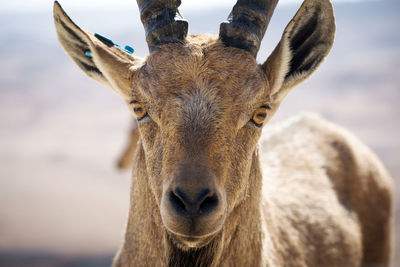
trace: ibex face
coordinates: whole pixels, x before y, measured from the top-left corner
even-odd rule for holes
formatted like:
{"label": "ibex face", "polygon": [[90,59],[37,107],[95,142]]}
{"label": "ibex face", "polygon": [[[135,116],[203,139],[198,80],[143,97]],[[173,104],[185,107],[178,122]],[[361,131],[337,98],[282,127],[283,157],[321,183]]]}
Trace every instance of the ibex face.
{"label": "ibex face", "polygon": [[139,128],[150,178],[150,183],[160,208],[163,221],[167,229],[192,245],[206,237],[211,236],[220,230],[227,215],[245,196],[252,159],[261,130],[253,118],[257,113],[261,118],[265,114],[260,112],[270,105],[268,100],[269,88],[267,80],[254,58],[248,53],[238,49],[226,47],[216,40],[196,38],[189,44],[184,46],[173,44],[165,45],[150,55],[146,62],[135,74],[132,97],[133,109],[139,106],[148,112],[139,122]]}
{"label": "ibex face", "polygon": [[[219,38],[203,35],[186,38],[187,23],[179,18],[177,10],[180,1],[154,0],[138,1],[151,55],[145,60],[130,55],[103,38],[99,38],[75,25],[56,2],[54,13],[59,40],[67,52],[83,71],[96,80],[108,85],[125,99],[138,120],[141,142],[138,149],[137,160],[138,175],[147,177],[149,186],[159,209],[163,224],[174,241],[182,248],[204,246],[224,227],[224,223],[235,208],[247,197],[252,172],[258,172],[257,142],[263,125],[269,120],[291,88],[305,79],[316,69],[328,53],[333,43],[335,27],[332,7],[328,0],[306,0],[294,18],[287,27],[278,46],[264,64],[258,65],[255,59],[261,41],[277,1],[238,1],[226,23],[221,24]],[[84,56],[87,51],[91,52],[91,57]]]}

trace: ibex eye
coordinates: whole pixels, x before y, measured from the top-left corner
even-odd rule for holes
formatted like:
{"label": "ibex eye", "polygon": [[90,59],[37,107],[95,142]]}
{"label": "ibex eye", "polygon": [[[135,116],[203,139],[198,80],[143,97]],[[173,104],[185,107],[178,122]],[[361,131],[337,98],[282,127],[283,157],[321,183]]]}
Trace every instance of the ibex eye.
{"label": "ibex eye", "polygon": [[143,105],[135,101],[136,102],[131,102],[133,105],[133,111],[138,121],[142,120],[144,118],[148,115],[146,110]]}
{"label": "ibex eye", "polygon": [[267,106],[262,106],[255,111],[251,120],[257,127],[261,127],[266,119],[267,117],[267,110],[270,108]]}

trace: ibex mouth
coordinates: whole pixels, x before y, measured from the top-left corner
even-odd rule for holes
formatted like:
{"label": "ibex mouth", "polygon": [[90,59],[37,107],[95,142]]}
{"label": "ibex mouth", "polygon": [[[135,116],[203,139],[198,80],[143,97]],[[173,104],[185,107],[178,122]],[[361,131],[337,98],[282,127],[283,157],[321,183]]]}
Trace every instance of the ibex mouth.
{"label": "ibex mouth", "polygon": [[217,236],[220,231],[219,231],[201,236],[188,236],[177,233],[171,232],[173,231],[168,230],[168,234],[172,242],[182,249],[199,248],[203,247],[207,245]]}

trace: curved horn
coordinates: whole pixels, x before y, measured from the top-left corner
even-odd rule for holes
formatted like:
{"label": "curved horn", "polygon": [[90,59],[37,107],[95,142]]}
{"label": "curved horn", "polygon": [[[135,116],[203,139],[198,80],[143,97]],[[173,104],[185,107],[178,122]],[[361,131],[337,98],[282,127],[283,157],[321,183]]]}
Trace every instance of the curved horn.
{"label": "curved horn", "polygon": [[183,19],[178,10],[181,3],[181,0],[137,0],[141,16],[141,20],[145,29],[146,39],[150,51],[152,51],[160,45],[170,43],[183,42],[186,37],[188,30],[188,23]]}
{"label": "curved horn", "polygon": [[228,22],[221,23],[220,28],[220,40],[227,46],[243,49],[251,53],[255,57],[256,57],[263,37],[265,33],[271,17],[278,2],[278,0],[238,0],[228,18]]}

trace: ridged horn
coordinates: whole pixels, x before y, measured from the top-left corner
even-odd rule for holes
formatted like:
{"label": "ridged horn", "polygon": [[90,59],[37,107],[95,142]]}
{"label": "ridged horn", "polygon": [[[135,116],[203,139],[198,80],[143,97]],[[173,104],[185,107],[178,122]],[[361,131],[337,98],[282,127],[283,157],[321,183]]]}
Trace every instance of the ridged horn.
{"label": "ridged horn", "polygon": [[177,43],[184,42],[188,31],[188,23],[183,19],[178,10],[181,3],[181,0],[137,0],[140,12],[142,22],[144,26],[146,37],[146,39],[150,52],[157,48],[160,45],[170,43]]}
{"label": "ridged horn", "polygon": [[227,46],[243,49],[251,53],[256,58],[263,37],[278,1],[279,0],[238,0],[228,18],[228,21],[221,23],[219,36],[221,41]]}

